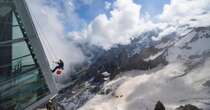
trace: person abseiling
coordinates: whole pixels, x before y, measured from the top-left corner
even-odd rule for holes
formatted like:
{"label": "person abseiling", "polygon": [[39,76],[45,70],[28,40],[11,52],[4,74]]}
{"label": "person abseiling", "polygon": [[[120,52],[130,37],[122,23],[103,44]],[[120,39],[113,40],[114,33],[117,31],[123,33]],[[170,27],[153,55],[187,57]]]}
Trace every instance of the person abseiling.
{"label": "person abseiling", "polygon": [[61,74],[63,69],[64,69],[64,63],[60,58],[59,61],[53,63],[56,63],[58,65],[51,71],[54,72],[56,71],[57,74]]}

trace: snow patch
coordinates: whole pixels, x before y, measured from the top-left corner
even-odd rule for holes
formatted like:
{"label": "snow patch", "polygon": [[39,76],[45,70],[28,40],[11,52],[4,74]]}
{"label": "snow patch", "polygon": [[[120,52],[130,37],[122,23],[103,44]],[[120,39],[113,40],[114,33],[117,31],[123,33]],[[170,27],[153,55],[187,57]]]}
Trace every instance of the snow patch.
{"label": "snow patch", "polygon": [[[135,110],[150,110],[154,109],[154,106],[157,101],[160,100],[166,105],[166,110],[173,110],[180,105],[188,103],[193,104],[199,107],[204,108],[209,108],[210,106],[203,103],[199,100],[209,102],[209,88],[202,87],[202,83],[210,79],[210,74],[208,74],[210,71],[209,65],[210,63],[210,59],[208,59],[204,66],[189,73],[189,75],[175,79],[172,78],[178,75],[183,73],[186,68],[183,64],[179,63],[175,63],[167,65],[162,69],[153,73],[140,75],[133,77],[125,76],[127,77],[121,77],[109,83],[104,86],[108,86],[116,85],[118,86],[114,92],[115,95],[97,95],[82,107],[78,110]],[[120,96],[122,97],[115,97]],[[206,110],[208,109],[203,109]]]}

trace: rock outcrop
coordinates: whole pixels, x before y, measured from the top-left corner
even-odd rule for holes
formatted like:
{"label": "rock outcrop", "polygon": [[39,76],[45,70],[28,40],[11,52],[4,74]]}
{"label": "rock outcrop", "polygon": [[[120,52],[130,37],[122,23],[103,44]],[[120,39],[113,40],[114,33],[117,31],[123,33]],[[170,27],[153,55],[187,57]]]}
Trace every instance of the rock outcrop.
{"label": "rock outcrop", "polygon": [[[190,104],[185,104],[187,105],[181,106],[175,109],[176,110],[203,110],[195,106]],[[164,104],[160,101],[158,101],[155,106],[154,110],[166,110]]]}
{"label": "rock outcrop", "polygon": [[193,105],[189,104],[186,104],[188,105],[181,106],[175,109],[176,110],[203,110]]}
{"label": "rock outcrop", "polygon": [[155,106],[155,109],[153,110],[165,110],[165,106],[161,103],[163,102],[158,101]]}

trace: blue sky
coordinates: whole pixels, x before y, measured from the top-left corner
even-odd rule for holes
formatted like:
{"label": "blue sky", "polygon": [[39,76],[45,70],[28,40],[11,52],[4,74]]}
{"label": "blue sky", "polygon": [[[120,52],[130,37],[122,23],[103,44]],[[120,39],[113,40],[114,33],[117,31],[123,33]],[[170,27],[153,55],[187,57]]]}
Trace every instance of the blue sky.
{"label": "blue sky", "polygon": [[[105,2],[113,3],[117,0],[47,0],[46,5],[50,6],[55,7],[62,13],[64,14],[63,18],[61,18],[65,24],[65,30],[68,31],[77,31],[81,29],[86,25],[90,23],[94,18],[100,14],[105,13],[109,16],[109,11],[112,9],[106,10],[105,7]],[[155,16],[161,13],[165,4],[169,4],[170,2],[170,0],[133,0],[134,2],[135,3],[141,5],[141,15],[148,13],[152,16]],[[69,9],[65,9],[71,6],[67,3],[72,2],[74,10],[73,10],[77,17],[76,16],[77,21],[75,21],[75,15],[72,15],[72,13],[69,13]],[[73,19],[72,21],[70,20]]]}
{"label": "blue sky", "polygon": [[[81,18],[87,20],[85,21],[89,22],[93,19],[98,15],[101,13],[107,13],[107,10],[104,9],[105,3],[106,1],[112,3],[116,0],[92,0],[92,3],[90,4],[85,4],[81,1],[83,0],[75,0],[74,4],[76,5],[76,10],[75,10]],[[148,13],[152,16],[157,15],[161,13],[165,4],[169,4],[170,2],[170,0],[134,0],[134,2],[141,5],[142,6],[141,11],[142,11],[141,13],[143,14]]]}
{"label": "blue sky", "polygon": [[169,4],[170,2],[170,0],[134,0],[134,2],[138,3],[136,4],[141,4],[142,8],[142,10],[140,10],[144,13],[147,12],[153,16],[154,15],[160,14],[163,10],[163,8],[165,4]]}

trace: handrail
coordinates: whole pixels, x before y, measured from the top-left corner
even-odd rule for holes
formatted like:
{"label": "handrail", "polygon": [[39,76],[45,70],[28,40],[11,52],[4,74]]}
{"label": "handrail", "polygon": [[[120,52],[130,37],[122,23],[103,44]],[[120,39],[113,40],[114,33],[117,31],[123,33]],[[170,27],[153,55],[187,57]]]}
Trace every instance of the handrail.
{"label": "handrail", "polygon": [[[23,59],[23,58],[31,56],[31,54],[28,54],[26,55],[12,59],[12,61],[18,60],[19,59]],[[13,65],[11,64],[13,63],[7,63],[9,64],[0,65],[0,68],[5,68]]]}
{"label": "handrail", "polygon": [[[22,74],[21,75],[34,70],[39,68],[34,64],[35,65],[25,65],[25,67],[29,66],[33,66],[35,67],[31,67],[31,68],[21,72]],[[13,80],[18,76],[21,74],[17,74],[19,75],[14,75],[13,77],[8,80],[6,80],[0,81],[0,86],[2,86],[4,84],[9,82]],[[14,73],[15,72],[11,73],[14,74]]]}
{"label": "handrail", "polygon": [[0,24],[12,25],[10,26],[15,27],[21,26],[18,24],[14,24],[2,22],[0,20]]}
{"label": "handrail", "polygon": [[13,61],[24,58],[25,57],[31,56],[31,54],[27,54],[27,55],[22,56],[12,59],[12,61]]}
{"label": "handrail", "polygon": [[16,39],[4,41],[1,41],[0,44],[0,46],[2,46],[13,43],[17,43],[20,42],[25,41],[25,38],[20,38]]}

